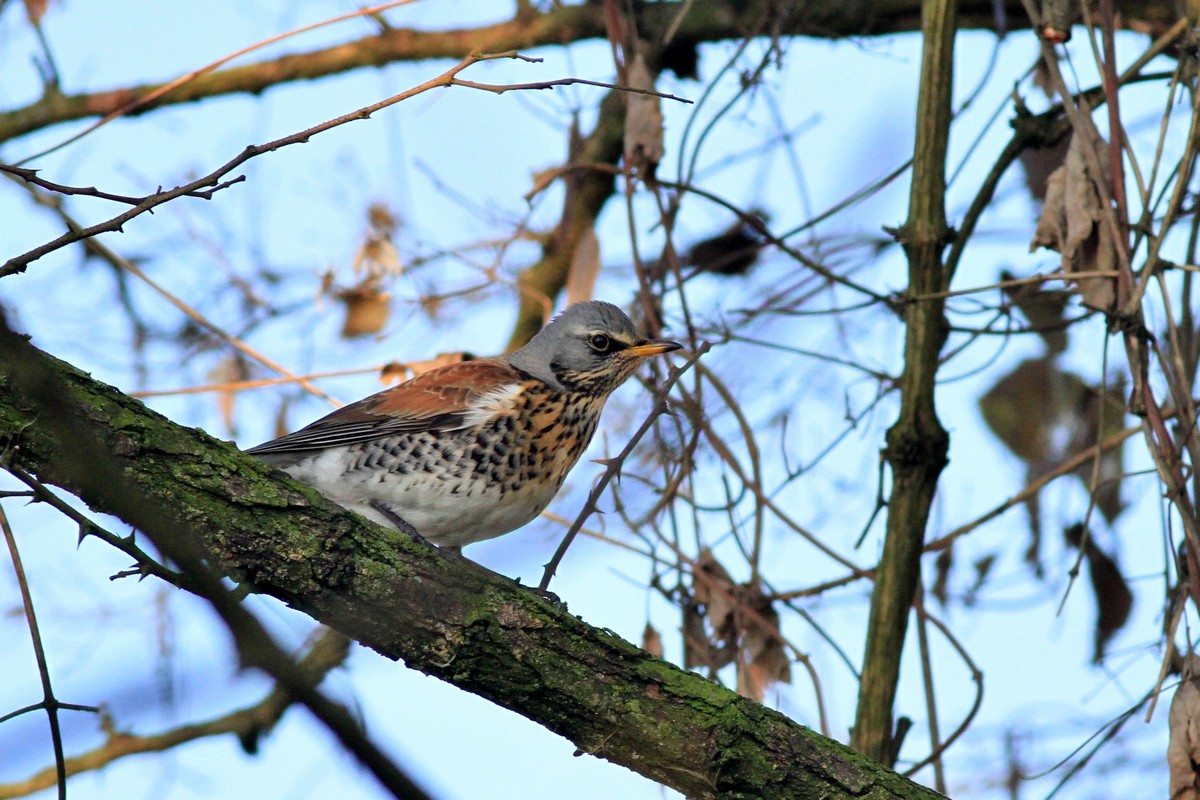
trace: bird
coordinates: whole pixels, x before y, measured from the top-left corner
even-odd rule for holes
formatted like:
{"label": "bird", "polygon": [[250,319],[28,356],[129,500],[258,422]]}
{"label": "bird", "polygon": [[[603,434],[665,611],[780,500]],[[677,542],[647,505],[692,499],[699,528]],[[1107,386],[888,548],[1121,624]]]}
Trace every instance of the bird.
{"label": "bird", "polygon": [[456,548],[511,532],[532,520],[549,504],[591,440],[607,398],[649,357],[681,349],[677,341],[644,338],[624,312],[613,304],[594,300],[571,305],[522,347],[508,355],[466,361],[437,368],[337,410],[299,430],[246,450],[344,507],[385,526],[419,536],[436,545]]}

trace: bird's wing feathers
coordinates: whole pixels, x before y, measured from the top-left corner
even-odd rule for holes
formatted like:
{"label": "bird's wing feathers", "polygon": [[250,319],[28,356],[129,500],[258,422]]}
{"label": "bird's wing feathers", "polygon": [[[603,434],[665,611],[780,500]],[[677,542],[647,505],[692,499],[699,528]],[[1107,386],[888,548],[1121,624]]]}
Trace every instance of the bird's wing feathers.
{"label": "bird's wing feathers", "polygon": [[420,375],[411,380],[344,407],[294,433],[249,449],[251,454],[298,452],[353,444],[403,433],[453,431],[479,424],[494,414],[511,408],[525,376],[506,364],[491,359],[480,359],[446,366]]}

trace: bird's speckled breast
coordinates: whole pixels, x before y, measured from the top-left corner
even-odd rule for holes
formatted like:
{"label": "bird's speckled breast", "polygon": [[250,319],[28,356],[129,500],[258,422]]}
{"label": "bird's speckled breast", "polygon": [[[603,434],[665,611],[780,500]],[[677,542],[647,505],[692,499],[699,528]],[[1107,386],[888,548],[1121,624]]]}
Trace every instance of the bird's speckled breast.
{"label": "bird's speckled breast", "polygon": [[342,448],[336,461],[330,452],[287,471],[311,484],[341,504],[387,525],[392,523],[371,508],[372,503],[382,505],[436,544],[460,545],[501,535],[524,525],[540,513],[551,500],[593,436],[606,398],[588,394],[555,391],[541,383],[530,381],[508,409],[478,427],[452,431],[403,434]]}

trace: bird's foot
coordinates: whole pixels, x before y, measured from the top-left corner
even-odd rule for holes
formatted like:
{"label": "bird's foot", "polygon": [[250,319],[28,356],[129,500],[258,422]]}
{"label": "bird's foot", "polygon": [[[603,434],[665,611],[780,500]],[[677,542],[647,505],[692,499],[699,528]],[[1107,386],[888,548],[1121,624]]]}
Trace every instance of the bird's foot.
{"label": "bird's foot", "polygon": [[524,586],[518,577],[513,581],[519,586],[526,589],[536,595],[550,603],[550,604],[563,611],[567,611],[567,604],[556,594],[548,590],[533,586]]}
{"label": "bird's foot", "polygon": [[397,514],[384,504],[376,500],[372,500],[369,505],[372,509],[376,511],[389,521],[394,528],[412,537],[419,542],[432,546],[432,544],[413,526],[406,520]]}

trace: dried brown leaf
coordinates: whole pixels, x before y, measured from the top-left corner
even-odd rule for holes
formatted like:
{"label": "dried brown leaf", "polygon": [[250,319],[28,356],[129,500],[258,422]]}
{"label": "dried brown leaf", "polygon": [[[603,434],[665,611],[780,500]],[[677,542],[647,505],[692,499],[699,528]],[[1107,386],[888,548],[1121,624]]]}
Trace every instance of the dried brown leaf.
{"label": "dried brown leaf", "polygon": [[395,215],[387,204],[382,202],[371,203],[368,209],[368,223],[372,231],[381,236],[392,236],[399,226],[399,222]]}
{"label": "dried brown leaf", "polygon": [[730,227],[713,237],[699,241],[685,254],[684,263],[695,267],[698,271],[730,276],[745,274],[756,264],[765,242],[764,235],[766,221],[764,212],[752,211],[752,222],[740,218]]}
{"label": "dried brown leaf", "polygon": [[688,669],[706,667],[713,673],[732,662],[734,657],[734,649],[715,644],[710,638],[705,622],[705,613],[703,607],[697,602],[690,600],[682,605],[682,628],[684,648],[684,666]]}
{"label": "dried brown leaf", "polygon": [[1129,613],[1133,606],[1133,594],[1114,558],[1097,547],[1089,547],[1087,551],[1087,564],[1092,576],[1092,588],[1096,593],[1097,616],[1096,621],[1096,644],[1092,656],[1092,662],[1097,663],[1104,661],[1104,651],[1110,640],[1129,620]]}
{"label": "dried brown leaf", "polygon": [[[988,427],[1011,451],[1025,462],[1028,482],[1037,480],[1079,452],[1122,430],[1125,416],[1123,383],[1115,382],[1105,391],[1092,386],[1075,374],[1063,370],[1049,356],[1024,362],[998,381],[978,402]],[[1092,461],[1082,464],[1074,473],[1092,491],[1095,502],[1108,521],[1112,521],[1124,510],[1120,495],[1123,470],[1123,446],[1117,445],[1102,454],[1096,487],[1092,490]],[[1040,522],[1037,496],[1026,499],[1034,541],[1027,559],[1036,567]]]}
{"label": "dried brown leaf", "polygon": [[983,587],[995,563],[996,558],[994,554],[990,554],[975,561],[973,565],[975,572],[975,579],[964,595],[964,605],[969,607],[975,604],[979,592]]}
{"label": "dried brown leaf", "polygon": [[1106,647],[1111,638],[1128,620],[1133,601],[1132,593],[1115,560],[1085,535],[1085,527],[1077,523],[1064,529],[1064,537],[1068,545],[1077,549],[1082,547],[1088,565],[1090,581],[1097,605],[1097,617],[1094,639],[1093,663],[1100,664],[1103,660]]}
{"label": "dried brown leaf", "polygon": [[[1072,136],[1064,164],[1053,172],[1047,182],[1046,200],[1030,247],[1031,251],[1040,246],[1061,253],[1063,272],[1115,271],[1117,263],[1115,244],[1108,226],[1104,222],[1104,211],[1095,181],[1111,185],[1105,141],[1097,135],[1090,142],[1076,131]],[[1115,298],[1115,279],[1107,277],[1092,277],[1079,280],[1077,289],[1086,305],[1104,311],[1110,308]],[[1105,175],[1091,176],[1084,155],[1085,147],[1096,148]]]}
{"label": "dried brown leaf", "polygon": [[589,224],[580,237],[576,245],[569,268],[566,288],[568,305],[593,299],[595,286],[601,265],[600,245],[593,226]]}
{"label": "dried brown leaf", "polygon": [[[1064,457],[1078,453],[1123,430],[1125,415],[1125,391],[1123,380],[1113,381],[1106,391],[1089,385],[1080,378],[1071,376],[1077,383],[1077,409],[1073,425],[1068,428],[1069,440]],[[1123,443],[1119,443],[1101,455],[1094,489],[1092,485],[1093,463],[1090,459],[1073,473],[1091,491],[1097,506],[1108,522],[1113,522],[1125,508],[1121,498],[1121,481],[1123,474]]]}
{"label": "dried brown leaf", "polygon": [[1047,199],[1048,181],[1053,172],[1064,164],[1071,137],[1063,136],[1057,144],[1049,147],[1026,147],[1019,156],[1019,161],[1023,169],[1026,185],[1031,195],[1035,200],[1043,202]]}
{"label": "dried brown leaf", "polygon": [[736,589],[728,572],[717,560],[710,548],[704,548],[695,561],[693,581],[693,597],[705,607],[707,620],[713,631],[720,637],[722,631],[732,628],[736,606]]}
{"label": "dried brown leaf", "polygon": [[[1070,299],[1070,293],[1062,290],[1048,290],[1036,285],[1005,286],[1004,291],[1006,295],[1017,307],[1029,322],[1030,328],[1038,333],[1045,343],[1049,354],[1057,354],[1066,350],[1067,336],[1064,319],[1066,307]],[[1002,281],[1012,281],[1015,276],[1005,271],[1001,273]]]}
{"label": "dried brown leaf", "polygon": [[1107,644],[1115,634],[1128,620],[1133,602],[1132,593],[1115,560],[1094,544],[1087,548],[1086,554],[1091,581],[1096,598],[1098,613],[1094,639],[1093,663],[1100,664],[1103,660]]}
{"label": "dried brown leaf", "polygon": [[931,589],[931,593],[942,607],[946,606],[948,599],[948,585],[949,577],[953,563],[953,546],[948,546],[939,553],[935,560],[935,579]]}
{"label": "dried brown leaf", "polygon": [[49,0],[25,0],[24,3],[28,18],[31,24],[37,27],[44,16],[48,8]]}
{"label": "dried brown leaf", "polygon": [[760,701],[773,684],[781,682],[791,683],[790,663],[779,630],[779,617],[769,599],[760,592],[745,598],[746,605],[739,617],[743,621],[740,643],[742,653],[739,661],[738,682],[738,692],[744,696]]}
{"label": "dried brown leaf", "polygon": [[362,244],[358,249],[353,259],[354,274],[377,278],[387,275],[400,275],[404,270],[397,248],[391,239],[400,223],[387,205],[383,203],[373,203],[368,208],[368,231]]}
{"label": "dried brown leaf", "polygon": [[733,662],[737,652],[737,631],[736,617],[738,588],[710,549],[704,548],[693,564],[692,598],[684,607],[685,666],[707,666],[714,672]]}
{"label": "dried brown leaf", "polygon": [[368,276],[358,285],[338,292],[335,296],[344,305],[345,315],[341,336],[348,339],[380,333],[390,317],[391,305],[391,295],[382,289],[376,277]]}
{"label": "dried brown leaf", "polygon": [[980,409],[989,428],[1013,453],[1027,463],[1044,463],[1050,455],[1052,439],[1062,405],[1058,397],[1061,393],[1062,373],[1053,362],[1045,358],[1024,361],[996,383],[979,401]]}
{"label": "dried brown leaf", "polygon": [[387,238],[367,238],[356,252],[353,261],[354,274],[361,274],[370,276],[397,275],[403,273],[403,267],[397,250],[394,244]]}
{"label": "dried brown leaf", "polygon": [[[207,378],[210,383],[218,385],[231,384],[247,380],[250,376],[244,355],[235,352],[227,355],[218,361],[208,373]],[[223,390],[217,393],[218,410],[223,424],[230,436],[237,436],[235,414],[237,391]]]}
{"label": "dried brown leaf", "polygon": [[1172,800],[1200,800],[1200,715],[1200,657],[1191,652],[1184,661],[1183,678],[1172,700],[1169,713],[1169,741],[1167,749],[1167,762],[1169,770],[1169,795]]}
{"label": "dried brown leaf", "polygon": [[664,655],[664,648],[662,638],[658,631],[648,622],[647,622],[644,628],[642,638],[642,649],[651,654],[660,658]]}
{"label": "dried brown leaf", "polygon": [[[655,95],[629,91],[626,95],[627,105],[624,132],[624,157],[627,166],[643,174],[644,178],[653,178],[654,172],[664,153],[663,141],[664,133],[661,99]],[[654,79],[648,68],[640,42],[631,64],[627,66],[626,77],[627,85],[632,88],[647,91],[655,91]]]}

